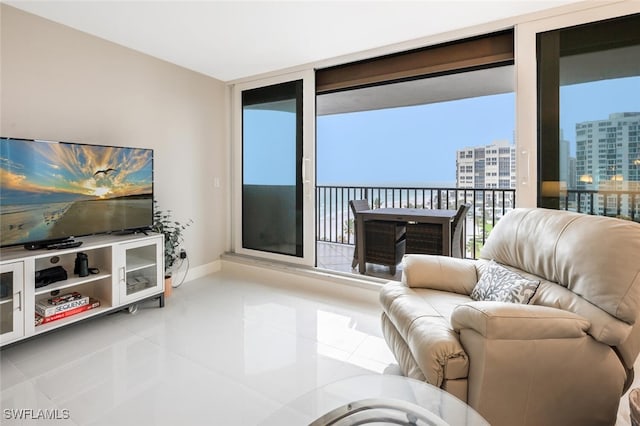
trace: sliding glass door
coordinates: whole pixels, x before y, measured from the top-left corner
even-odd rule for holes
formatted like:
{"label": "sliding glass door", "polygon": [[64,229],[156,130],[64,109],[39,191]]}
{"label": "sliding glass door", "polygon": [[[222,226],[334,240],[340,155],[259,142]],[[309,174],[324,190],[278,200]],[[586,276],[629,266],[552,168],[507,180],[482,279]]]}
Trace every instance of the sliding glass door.
{"label": "sliding glass door", "polygon": [[[234,89],[235,137],[236,200],[234,217],[240,218],[235,229],[236,252],[297,263],[314,264],[313,207],[313,174],[311,156],[313,144],[313,75],[308,73],[300,75],[238,85]],[[307,90],[311,90],[311,96],[305,95]]]}
{"label": "sliding glass door", "polygon": [[572,210],[591,214],[613,216],[640,221],[640,153],[638,133],[640,125],[640,14],[637,14],[538,34],[539,109],[540,113],[539,154],[539,206]]}

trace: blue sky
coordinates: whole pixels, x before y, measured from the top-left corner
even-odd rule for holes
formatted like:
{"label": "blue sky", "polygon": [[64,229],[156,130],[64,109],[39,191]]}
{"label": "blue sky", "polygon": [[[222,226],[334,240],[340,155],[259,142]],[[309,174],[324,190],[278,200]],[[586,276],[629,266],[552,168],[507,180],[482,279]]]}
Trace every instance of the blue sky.
{"label": "blue sky", "polygon": [[[505,139],[514,144],[515,95],[511,93],[411,107],[317,117],[317,185],[351,185],[355,184],[425,186],[442,183],[455,184],[455,151],[468,146],[483,145]],[[634,77],[566,86],[561,89],[561,126],[564,131],[564,137],[572,142],[572,154],[575,155],[575,126],[577,122],[606,119],[610,113],[640,111],[640,77]]]}
{"label": "blue sky", "polygon": [[243,184],[279,185],[296,185],[295,151],[296,142],[295,137],[296,122],[294,113],[285,112],[277,110],[246,108],[243,112]]}
{"label": "blue sky", "polygon": [[564,138],[571,142],[571,155],[575,155],[575,124],[579,122],[601,120],[607,119],[610,113],[623,112],[640,112],[640,77],[631,77],[564,86],[560,89],[560,121],[561,127],[564,131]]}
{"label": "blue sky", "polygon": [[499,139],[513,143],[515,108],[514,93],[510,93],[424,105],[317,117],[317,185],[348,184],[427,186],[437,183],[455,184],[455,150],[470,146],[489,144]]}

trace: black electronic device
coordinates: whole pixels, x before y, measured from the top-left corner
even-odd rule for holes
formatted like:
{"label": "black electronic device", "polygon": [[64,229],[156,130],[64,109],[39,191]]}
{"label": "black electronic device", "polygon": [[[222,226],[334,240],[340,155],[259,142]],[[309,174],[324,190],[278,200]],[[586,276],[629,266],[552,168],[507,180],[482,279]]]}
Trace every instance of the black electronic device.
{"label": "black electronic device", "polygon": [[78,247],[82,245],[82,241],[68,240],[69,241],[65,241],[58,243],[50,244],[45,247],[49,250],[57,250],[69,248],[73,248]]}
{"label": "black electronic device", "polygon": [[29,242],[24,244],[24,248],[28,250],[36,250],[45,249],[49,247],[51,245],[60,243],[69,240],[66,238],[61,238],[59,239],[55,239],[44,241],[39,241]]}
{"label": "black electronic device", "polygon": [[56,266],[48,268],[42,270],[36,271],[35,276],[35,287],[38,288],[43,287],[55,282],[60,281],[66,280],[68,278],[66,270],[61,266]]}
{"label": "black electronic device", "polygon": [[23,247],[27,250],[42,250],[40,249],[57,250],[78,247],[82,245],[82,241],[77,241],[71,238],[64,238],[62,239],[58,239],[26,243]]}
{"label": "black electronic device", "polygon": [[149,229],[153,226],[153,149],[148,149],[0,137],[0,175],[4,177],[0,181],[0,216],[4,225],[0,237],[0,246],[22,245],[30,250],[77,247],[73,245],[54,246],[72,237]]}
{"label": "black electronic device", "polygon": [[88,257],[86,253],[79,252],[76,256],[74,270],[74,274],[80,277],[84,277],[89,275]]}

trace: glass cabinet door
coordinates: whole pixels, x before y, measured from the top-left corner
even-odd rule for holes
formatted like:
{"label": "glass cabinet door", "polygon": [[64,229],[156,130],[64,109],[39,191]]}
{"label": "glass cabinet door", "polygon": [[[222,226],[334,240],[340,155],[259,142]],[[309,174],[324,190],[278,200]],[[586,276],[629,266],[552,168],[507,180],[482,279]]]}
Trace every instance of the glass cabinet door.
{"label": "glass cabinet door", "polygon": [[24,321],[23,262],[0,265],[0,342],[5,343],[9,342],[24,335]]}
{"label": "glass cabinet door", "polygon": [[124,260],[124,266],[120,266],[120,298],[122,303],[129,302],[157,293],[163,289],[164,281],[162,276],[159,272],[164,268],[158,266],[162,259],[162,246],[160,238],[153,241],[145,241],[122,245],[123,256],[119,257]]}

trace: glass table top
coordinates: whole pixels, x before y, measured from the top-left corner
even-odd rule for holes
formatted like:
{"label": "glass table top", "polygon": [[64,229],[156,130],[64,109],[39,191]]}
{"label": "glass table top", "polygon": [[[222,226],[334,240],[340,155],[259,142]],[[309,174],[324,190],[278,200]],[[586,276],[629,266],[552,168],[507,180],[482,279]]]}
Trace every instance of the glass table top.
{"label": "glass table top", "polygon": [[436,426],[459,425],[479,426],[490,425],[478,413],[463,402],[445,391],[424,382],[401,376],[389,375],[363,375],[337,381],[321,387],[301,396],[278,410],[262,422],[260,426],[290,425],[330,426],[356,425],[432,425]]}

